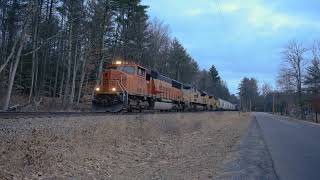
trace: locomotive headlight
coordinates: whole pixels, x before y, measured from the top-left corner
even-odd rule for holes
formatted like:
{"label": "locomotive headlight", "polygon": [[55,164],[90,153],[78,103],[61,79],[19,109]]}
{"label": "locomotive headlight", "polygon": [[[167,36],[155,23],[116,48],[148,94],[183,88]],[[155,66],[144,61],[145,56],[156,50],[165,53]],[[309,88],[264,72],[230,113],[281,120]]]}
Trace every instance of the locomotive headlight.
{"label": "locomotive headlight", "polygon": [[96,87],[95,89],[97,92],[100,91],[100,87]]}
{"label": "locomotive headlight", "polygon": [[118,65],[121,65],[123,63],[120,61],[116,61],[117,66]]}
{"label": "locomotive headlight", "polygon": [[110,89],[114,92],[116,91],[116,88],[114,88]]}

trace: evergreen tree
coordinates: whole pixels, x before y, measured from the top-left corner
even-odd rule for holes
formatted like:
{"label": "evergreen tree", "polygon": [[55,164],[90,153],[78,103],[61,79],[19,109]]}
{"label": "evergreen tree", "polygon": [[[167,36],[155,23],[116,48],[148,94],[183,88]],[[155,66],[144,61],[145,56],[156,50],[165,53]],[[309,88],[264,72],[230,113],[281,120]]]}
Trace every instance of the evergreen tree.
{"label": "evergreen tree", "polygon": [[320,63],[318,59],[314,59],[311,66],[307,68],[307,74],[305,78],[305,85],[307,85],[308,89],[314,96],[319,95],[320,75]]}
{"label": "evergreen tree", "polygon": [[216,84],[220,83],[221,80],[218,72],[215,66],[213,64],[209,70],[211,79],[212,80],[214,84]]}
{"label": "evergreen tree", "polygon": [[241,109],[249,111],[254,110],[257,102],[257,98],[259,97],[258,86],[257,80],[253,78],[249,79],[250,78],[244,77],[239,86],[239,93],[241,104]]}
{"label": "evergreen tree", "polygon": [[[181,44],[177,39],[174,39],[171,44],[170,50],[169,54],[168,65],[170,68],[168,73],[170,77],[179,81],[186,82],[190,81],[190,76],[192,76],[192,72],[191,71],[189,75],[183,73],[188,69],[186,69],[188,64],[192,61],[190,56],[189,56],[184,48]],[[187,76],[185,76],[181,75],[183,74]]]}
{"label": "evergreen tree", "polygon": [[139,4],[142,2],[139,0],[116,0],[116,19],[117,25],[115,33],[115,56],[119,56],[144,65],[145,61],[141,59],[144,57],[144,52],[147,48],[148,30],[148,16],[146,10],[149,7]]}

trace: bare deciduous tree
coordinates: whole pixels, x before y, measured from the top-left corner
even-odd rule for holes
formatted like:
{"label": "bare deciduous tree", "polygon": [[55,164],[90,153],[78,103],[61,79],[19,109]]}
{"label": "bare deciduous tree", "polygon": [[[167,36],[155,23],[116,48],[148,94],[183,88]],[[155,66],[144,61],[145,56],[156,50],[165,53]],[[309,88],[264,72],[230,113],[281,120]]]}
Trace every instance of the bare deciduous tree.
{"label": "bare deciduous tree", "polygon": [[20,42],[20,43],[16,56],[13,68],[10,74],[9,83],[7,90],[7,91],[3,107],[3,110],[6,111],[8,109],[12,92],[12,89],[14,81],[16,74],[17,68],[19,64],[21,55],[21,52],[25,44],[27,38],[25,32],[23,32]]}
{"label": "bare deciduous tree", "polygon": [[279,80],[280,84],[285,84],[288,88],[292,85],[294,86],[298,96],[298,104],[300,107],[300,111],[302,112],[303,105],[302,98],[302,90],[303,74],[305,63],[306,65],[305,58],[305,53],[307,52],[307,48],[305,48],[302,44],[302,43],[295,41],[291,41],[284,50],[283,53],[283,65],[280,72],[279,76]]}
{"label": "bare deciduous tree", "polygon": [[271,91],[272,93],[272,86],[268,83],[264,83],[261,88],[261,93],[264,97],[267,96]]}

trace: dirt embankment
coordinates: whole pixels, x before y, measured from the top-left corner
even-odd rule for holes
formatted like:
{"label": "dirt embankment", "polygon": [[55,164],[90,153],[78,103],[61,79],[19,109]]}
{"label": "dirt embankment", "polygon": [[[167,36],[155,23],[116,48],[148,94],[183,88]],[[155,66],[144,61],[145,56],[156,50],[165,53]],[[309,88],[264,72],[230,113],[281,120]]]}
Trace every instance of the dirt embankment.
{"label": "dirt embankment", "polygon": [[248,126],[249,114],[244,114],[240,116],[235,112],[202,112],[200,113],[186,113],[146,115],[129,115],[101,117],[91,117],[47,118],[0,120],[0,179],[26,178],[55,179],[67,179],[71,178],[80,179],[209,179],[215,176],[220,169],[221,163],[231,149],[241,138]]}

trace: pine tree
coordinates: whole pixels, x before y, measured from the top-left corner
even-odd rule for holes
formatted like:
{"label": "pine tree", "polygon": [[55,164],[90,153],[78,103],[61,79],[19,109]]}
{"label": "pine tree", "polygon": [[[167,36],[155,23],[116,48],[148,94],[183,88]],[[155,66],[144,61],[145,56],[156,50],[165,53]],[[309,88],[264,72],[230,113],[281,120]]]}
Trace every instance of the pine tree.
{"label": "pine tree", "polygon": [[190,83],[194,76],[198,73],[199,69],[198,70],[198,65],[194,59],[192,59],[180,42],[176,39],[174,39],[171,44],[167,67],[168,65],[167,71],[168,75],[172,78],[182,82],[185,83]]}
{"label": "pine tree", "polygon": [[318,59],[314,59],[311,66],[307,68],[307,75],[306,75],[304,84],[308,86],[308,90],[313,94],[311,95],[319,95],[320,75],[320,63]]}
{"label": "pine tree", "polygon": [[215,66],[213,64],[209,70],[211,79],[212,80],[214,84],[216,84],[220,83],[220,79],[221,80],[218,72]]}
{"label": "pine tree", "polygon": [[239,94],[241,103],[241,107],[242,109],[251,111],[256,104],[256,101],[259,96],[258,87],[258,83],[256,79],[252,78],[251,79],[244,77],[239,86]]}

